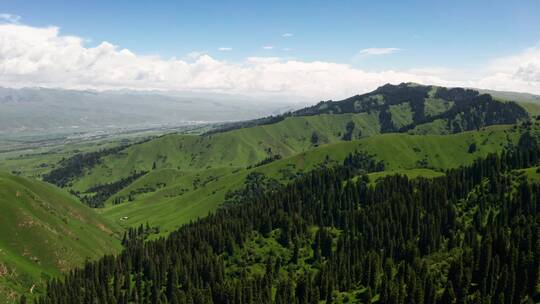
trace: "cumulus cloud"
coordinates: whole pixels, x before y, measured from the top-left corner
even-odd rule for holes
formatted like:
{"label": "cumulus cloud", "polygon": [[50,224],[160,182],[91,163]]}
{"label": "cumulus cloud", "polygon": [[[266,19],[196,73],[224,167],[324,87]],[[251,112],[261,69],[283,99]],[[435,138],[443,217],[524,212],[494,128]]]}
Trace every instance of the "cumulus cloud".
{"label": "cumulus cloud", "polygon": [[396,53],[402,50],[399,48],[389,47],[391,48],[369,48],[363,49],[358,52],[358,55],[383,55]]}
{"label": "cumulus cloud", "polygon": [[6,24],[0,26],[0,86],[33,86],[106,89],[117,88],[181,90],[202,90],[248,94],[285,94],[319,99],[341,97],[372,89],[385,82],[415,81],[432,82],[430,78],[420,78],[410,74],[391,71],[374,73],[361,71],[346,64],[341,64],[315,61],[309,62],[276,58],[256,57],[248,58],[240,63],[232,63],[215,59],[208,55],[195,54],[190,62],[177,59],[166,59],[138,55],[107,42],[103,42],[95,47],[86,47],[82,38],[61,35],[57,27],[39,28],[22,25]]}
{"label": "cumulus cloud", "polygon": [[270,45],[269,45],[262,46],[262,49],[266,50],[270,50],[274,49],[274,46]]}
{"label": "cumulus cloud", "polygon": [[218,50],[224,52],[232,51],[232,48],[230,47],[219,47]]}
{"label": "cumulus cloud", "polygon": [[4,13],[0,13],[0,23],[19,23],[19,22],[21,19],[21,17],[17,15],[10,14]]}
{"label": "cumulus cloud", "polygon": [[283,32],[282,37],[287,38],[292,37],[295,35],[291,33],[284,33]]}
{"label": "cumulus cloud", "polygon": [[0,25],[0,86],[11,87],[35,86],[80,89],[116,89],[197,90],[252,95],[280,95],[297,96],[309,100],[337,99],[372,90],[385,83],[415,82],[451,86],[467,85],[498,89],[519,90],[540,93],[539,83],[540,49],[533,48],[515,56],[492,62],[487,68],[489,72],[484,77],[469,79],[458,71],[436,68],[422,68],[403,71],[367,71],[345,64],[320,61],[305,61],[272,57],[251,57],[236,63],[216,59],[204,53],[191,53],[188,59],[166,59],[154,56],[143,56],[108,42],[103,42],[93,47],[87,47],[84,40],[78,37],[62,35],[57,27],[40,28],[11,23]]}
{"label": "cumulus cloud", "polygon": [[540,45],[538,45],[527,49],[517,54],[495,59],[490,62],[486,68],[486,75],[478,80],[473,82],[475,86],[482,88],[490,88],[500,90],[510,90],[535,93],[540,95]]}

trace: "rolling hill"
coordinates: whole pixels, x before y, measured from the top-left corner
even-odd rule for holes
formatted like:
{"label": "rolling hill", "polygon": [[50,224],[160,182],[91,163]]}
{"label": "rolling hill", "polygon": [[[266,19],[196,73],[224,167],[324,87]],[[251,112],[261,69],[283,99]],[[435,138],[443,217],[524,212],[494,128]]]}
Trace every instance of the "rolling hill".
{"label": "rolling hill", "polygon": [[502,150],[517,143],[527,126],[517,128],[510,125],[529,119],[529,115],[519,104],[509,101],[499,101],[473,90],[456,88],[451,89],[413,84],[386,85],[370,93],[335,102],[322,102],[314,106],[276,117],[225,126],[217,131],[202,135],[171,134],[141,143],[65,159],[43,177],[49,182],[58,183],[61,175],[61,185],[84,201],[94,206],[105,207],[100,211],[108,219],[126,227],[147,222],[162,228],[161,233],[167,233],[184,223],[203,216],[216,209],[230,191],[242,187],[250,172],[258,172],[282,182],[287,182],[321,164],[332,162],[340,163],[348,154],[358,150],[367,152],[386,163],[386,173],[399,172],[412,174],[437,175],[443,170],[470,163],[476,157]]}
{"label": "rolling hill", "polygon": [[0,303],[10,303],[22,293],[30,295],[42,292],[44,282],[53,277],[57,277],[64,272],[82,264],[86,260],[92,260],[107,254],[115,253],[119,250],[118,227],[100,216],[91,209],[73,199],[70,195],[59,189],[43,182],[2,173],[0,177],[0,253]]}
{"label": "rolling hill", "polygon": [[[110,153],[100,159],[99,165],[94,164],[70,183],[71,188],[81,192],[99,183],[117,181],[137,171],[147,171],[153,168],[176,168],[180,170],[199,170],[220,167],[243,167],[255,164],[269,157],[275,156],[288,157],[324,144],[363,138],[383,133],[405,132],[411,134],[449,134],[478,129],[490,125],[512,124],[528,119],[528,112],[516,103],[496,101],[488,95],[481,95],[476,91],[456,88],[452,89],[408,84],[402,84],[397,86],[386,85],[370,93],[335,102],[325,102],[278,117],[271,122],[257,121],[228,125],[228,131],[220,130],[202,136],[182,135],[169,135],[138,145],[129,146],[118,153]],[[55,177],[48,180],[55,183]],[[66,163],[59,163],[60,167]]]}
{"label": "rolling hill", "polygon": [[[517,145],[520,137],[528,129],[504,125],[488,127],[479,131],[471,131],[448,135],[431,135],[387,134],[359,139],[354,141],[341,141],[316,147],[286,158],[279,159],[263,165],[248,167],[237,166],[230,167],[226,166],[197,170],[182,170],[172,167],[149,169],[148,173],[116,193],[106,200],[105,207],[101,211],[103,216],[126,227],[139,225],[148,222],[153,226],[160,226],[162,234],[167,234],[180,225],[205,215],[219,207],[230,191],[243,187],[247,176],[255,171],[280,182],[285,183],[323,164],[341,164],[347,155],[356,151],[364,151],[385,162],[385,173],[373,173],[373,179],[390,174],[399,173],[414,176],[437,176],[447,169],[471,163],[476,158]],[[535,124],[531,129],[534,134],[538,134],[539,126]],[[474,151],[470,151],[472,146],[476,147]]]}

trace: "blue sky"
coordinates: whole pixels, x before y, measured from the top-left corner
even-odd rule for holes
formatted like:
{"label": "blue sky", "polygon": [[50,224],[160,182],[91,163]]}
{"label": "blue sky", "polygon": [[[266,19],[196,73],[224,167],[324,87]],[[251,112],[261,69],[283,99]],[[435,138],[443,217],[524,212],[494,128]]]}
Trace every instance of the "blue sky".
{"label": "blue sky", "polygon": [[[463,0],[447,1],[206,1],[38,1],[0,0],[0,37],[14,47],[0,50],[0,86],[21,85],[105,88],[200,89],[248,93],[263,92],[306,95],[310,89],[314,96],[342,95],[367,90],[381,83],[410,80],[446,85],[478,86],[493,89],[540,92],[540,1]],[[80,43],[69,40],[68,35],[80,38]],[[194,51],[200,55],[188,57]],[[274,62],[267,58],[280,58]],[[130,51],[121,53],[122,48]]]}
{"label": "blue sky", "polygon": [[[237,60],[250,56],[287,56],[310,61],[317,60],[352,63],[367,68],[408,68],[420,64],[430,66],[444,64],[454,66],[472,66],[493,57],[505,55],[536,44],[540,39],[540,1],[479,1],[475,0],[433,1],[47,1],[45,6],[44,1],[2,1],[0,11],[21,16],[23,23],[36,26],[56,25],[60,27],[63,34],[70,34],[90,39],[95,43],[108,41],[141,54],[156,54],[166,57],[180,57],[192,51],[208,53],[218,58]],[[360,49],[393,47],[403,49],[396,54],[357,61],[352,58]],[[218,52],[218,47],[232,47],[231,52]],[[293,33],[294,37],[284,38],[282,33]],[[273,50],[264,50],[261,46],[274,46]]]}

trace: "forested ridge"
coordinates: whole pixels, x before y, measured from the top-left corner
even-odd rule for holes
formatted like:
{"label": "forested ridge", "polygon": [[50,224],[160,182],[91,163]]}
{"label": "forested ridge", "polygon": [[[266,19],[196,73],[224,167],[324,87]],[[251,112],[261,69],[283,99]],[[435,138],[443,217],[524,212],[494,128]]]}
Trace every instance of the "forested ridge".
{"label": "forested ridge", "polygon": [[535,141],[525,135],[517,148],[477,160],[472,165],[447,171],[445,176],[432,179],[421,178],[413,180],[397,175],[386,177],[371,186],[363,168],[365,161],[357,162],[351,156],[343,165],[319,168],[298,178],[293,182],[224,206],[208,217],[188,224],[164,238],[145,242],[135,237],[119,256],[108,256],[72,271],[63,279],[50,281],[46,292],[36,303],[319,303],[348,302],[373,303],[533,303],[540,300],[537,287],[540,261],[538,232],[540,228],[540,185],[531,183],[513,170],[536,165],[540,157],[540,151]]}
{"label": "forested ridge", "polygon": [[[362,113],[379,113],[378,118],[382,133],[397,132],[406,132],[419,126],[439,120],[443,120],[449,131],[453,133],[477,129],[485,126],[501,124],[513,124],[528,117],[527,111],[514,101],[504,102],[498,101],[488,94],[481,94],[477,91],[472,89],[426,86],[408,83],[402,83],[398,85],[386,84],[369,93],[354,96],[338,101],[322,101],[315,105],[280,115],[266,117],[249,121],[229,123],[207,133],[210,134],[244,128],[277,123],[289,117],[308,116],[327,114]],[[395,126],[391,108],[400,105],[405,105],[410,112],[411,118],[410,122],[400,127]],[[441,109],[439,113],[429,113],[426,109],[430,99],[449,104],[446,108]]]}

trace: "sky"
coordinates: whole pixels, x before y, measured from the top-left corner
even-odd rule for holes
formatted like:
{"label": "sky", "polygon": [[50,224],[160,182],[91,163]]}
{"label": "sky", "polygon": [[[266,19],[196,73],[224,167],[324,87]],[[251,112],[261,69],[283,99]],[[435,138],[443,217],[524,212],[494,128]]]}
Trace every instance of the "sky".
{"label": "sky", "polygon": [[125,88],[147,90],[205,91],[251,95],[286,96],[315,100],[336,99],[372,90],[385,83],[413,82],[451,86],[462,86],[536,93],[540,95],[540,1],[459,0],[449,1],[144,1],[36,1],[0,0],[0,86],[13,87],[34,86],[100,90]]}

